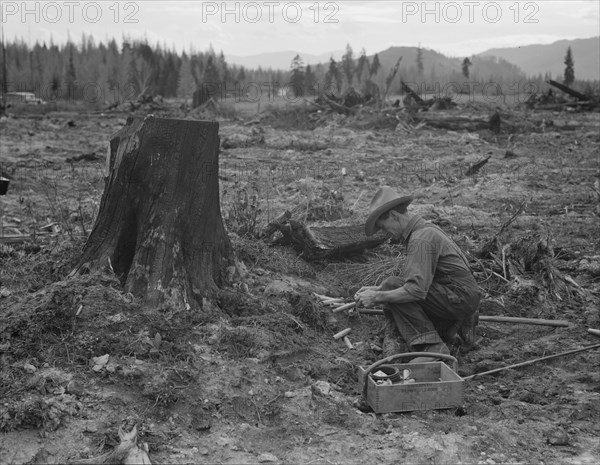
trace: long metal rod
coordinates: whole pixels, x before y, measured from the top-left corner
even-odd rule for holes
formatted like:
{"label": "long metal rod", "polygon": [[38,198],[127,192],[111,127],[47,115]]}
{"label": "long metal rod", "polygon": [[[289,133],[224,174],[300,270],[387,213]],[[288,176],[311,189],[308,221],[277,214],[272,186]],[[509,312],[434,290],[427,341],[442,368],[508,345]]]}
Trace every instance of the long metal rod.
{"label": "long metal rod", "polygon": [[[556,320],[540,319],[513,317],[479,315],[479,322],[491,322],[506,323],[521,324],[538,325],[560,327],[566,327],[570,326],[569,322],[565,320]],[[359,309],[358,312],[362,314],[373,315],[383,315],[384,311],[377,309]]]}
{"label": "long metal rod", "polygon": [[463,380],[469,380],[490,374],[496,373],[502,371],[519,367],[530,365],[539,362],[548,360],[589,350],[600,348],[600,344],[594,344],[596,345],[589,346],[582,348],[568,351],[527,361],[491,370],[485,372],[479,373],[463,378]]}

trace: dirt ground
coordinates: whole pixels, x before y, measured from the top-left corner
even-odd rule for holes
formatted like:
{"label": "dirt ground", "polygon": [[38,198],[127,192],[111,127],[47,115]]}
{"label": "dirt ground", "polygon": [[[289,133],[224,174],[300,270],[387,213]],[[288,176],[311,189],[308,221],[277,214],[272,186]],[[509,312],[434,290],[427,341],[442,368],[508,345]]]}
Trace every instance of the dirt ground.
{"label": "dirt ground", "polygon": [[[114,274],[69,275],[94,222],[104,185],[104,160],[111,134],[123,125],[129,112],[19,112],[0,120],[0,168],[12,177],[7,195],[0,197],[3,236],[34,235],[30,242],[0,243],[0,462],[10,464],[75,462],[111,451],[119,442],[118,429],[136,427],[154,463],[429,463],[594,464],[600,462],[600,358],[598,349],[466,381],[462,406],[448,409],[380,414],[356,408],[360,393],[356,369],[379,360],[385,323],[382,317],[333,312],[318,304],[312,292],[349,298],[368,276],[381,281],[403,247],[388,243],[353,261],[307,263],[290,246],[274,245],[254,236],[272,219],[298,205],[305,207],[301,220],[311,225],[361,224],[365,219],[370,199],[379,186],[388,185],[417,196],[412,209],[445,229],[467,251],[484,295],[481,314],[568,320],[568,328],[481,322],[475,349],[457,353],[459,375],[464,376],[600,342],[586,330],[600,327],[600,159],[600,114],[502,109],[503,125],[500,132],[437,129],[426,125],[398,125],[393,114],[364,111],[354,117],[318,114],[299,107],[264,109],[261,115],[220,117],[220,181],[222,212],[236,253],[247,269],[198,314],[170,308],[148,309],[123,292]],[[167,104],[137,111],[178,118],[199,116]],[[444,113],[488,117],[493,109],[482,106],[449,110]],[[331,336],[349,326],[353,350]],[[465,175],[469,167],[488,156],[488,163],[474,175]],[[500,265],[510,262],[516,269],[511,272]],[[481,252],[492,244],[492,254]]]}

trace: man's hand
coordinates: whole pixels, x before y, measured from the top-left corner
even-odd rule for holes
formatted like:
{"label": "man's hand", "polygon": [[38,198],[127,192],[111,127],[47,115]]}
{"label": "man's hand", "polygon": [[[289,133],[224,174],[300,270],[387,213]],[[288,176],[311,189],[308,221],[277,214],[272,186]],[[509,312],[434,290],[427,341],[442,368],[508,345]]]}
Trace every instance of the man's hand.
{"label": "man's hand", "polygon": [[380,286],[364,286],[356,292],[354,296],[355,300],[357,300],[359,294],[367,290],[380,290]]}
{"label": "man's hand", "polygon": [[369,287],[365,287],[358,291],[355,295],[355,299],[358,305],[361,305],[366,308],[370,307],[376,304],[376,297],[379,292],[379,287],[375,286],[371,286]]}

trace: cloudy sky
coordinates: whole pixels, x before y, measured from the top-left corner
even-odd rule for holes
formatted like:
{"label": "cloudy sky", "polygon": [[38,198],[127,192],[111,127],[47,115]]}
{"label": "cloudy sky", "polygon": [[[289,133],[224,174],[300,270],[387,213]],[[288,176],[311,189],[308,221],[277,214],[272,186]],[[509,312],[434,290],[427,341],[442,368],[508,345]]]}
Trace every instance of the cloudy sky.
{"label": "cloudy sky", "polygon": [[600,2],[596,0],[574,1],[351,1],[264,1],[214,2],[162,0],[122,1],[44,1],[28,2],[3,0],[0,5],[6,39],[22,38],[26,42],[45,41],[64,42],[70,37],[77,44],[84,32],[104,41],[112,37],[119,39],[126,35],[182,50],[192,46],[197,50],[206,50],[211,43],[215,50],[223,50],[226,55],[252,55],[265,52],[293,50],[303,53],[318,54],[344,49],[348,42],[356,52],[365,47],[368,53],[378,52],[392,46],[421,46],[453,56],[467,56],[490,48],[552,42],[562,39],[597,37],[600,27]]}

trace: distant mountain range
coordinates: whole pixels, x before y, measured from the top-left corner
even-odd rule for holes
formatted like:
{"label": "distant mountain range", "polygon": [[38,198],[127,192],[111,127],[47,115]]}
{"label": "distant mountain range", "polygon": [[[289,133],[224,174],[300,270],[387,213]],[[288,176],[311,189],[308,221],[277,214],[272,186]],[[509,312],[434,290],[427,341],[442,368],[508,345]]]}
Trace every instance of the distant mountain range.
{"label": "distant mountain range", "polygon": [[[481,79],[496,74],[511,75],[519,73],[532,77],[549,72],[554,79],[564,73],[564,58],[568,47],[571,46],[575,64],[575,75],[577,79],[592,80],[600,80],[600,36],[586,39],[562,40],[550,44],[528,45],[516,47],[491,49],[471,57],[473,64],[473,70],[477,74],[478,66]],[[229,63],[251,68],[276,69],[289,70],[291,62],[296,55],[300,55],[305,64],[327,63],[332,56],[338,62],[346,51],[340,50],[314,55],[291,50],[245,56],[225,55]],[[449,57],[431,50],[423,48],[423,61],[426,78],[436,74],[443,75],[452,70],[459,70],[462,59]],[[417,47],[392,47],[378,53],[383,69],[390,69],[401,55],[402,57],[401,68],[414,66],[417,52]],[[502,60],[493,60],[494,56]],[[359,53],[355,51],[355,58]]]}
{"label": "distant mountain range", "polygon": [[529,76],[533,76],[550,72],[552,77],[562,76],[565,68],[564,59],[569,45],[573,54],[575,75],[576,79],[591,80],[600,80],[600,36],[586,39],[562,40],[546,45],[530,45],[518,47],[491,49],[477,56],[494,56],[502,58],[519,67]]}

